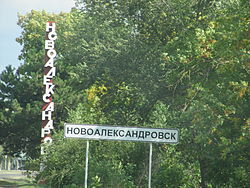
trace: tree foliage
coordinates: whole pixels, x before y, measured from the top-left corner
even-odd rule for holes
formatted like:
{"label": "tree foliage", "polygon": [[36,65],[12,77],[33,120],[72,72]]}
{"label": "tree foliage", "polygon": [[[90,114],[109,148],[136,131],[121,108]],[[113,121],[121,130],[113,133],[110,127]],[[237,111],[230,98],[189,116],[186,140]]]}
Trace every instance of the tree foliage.
{"label": "tree foliage", "polygon": [[[36,157],[38,153],[34,152],[39,145],[40,113],[42,85],[42,71],[44,48],[44,23],[49,20],[57,21],[58,40],[55,45],[58,53],[56,62],[57,74],[54,82],[57,86],[54,99],[56,106],[54,119],[56,128],[54,143],[48,150],[45,170],[38,175],[50,185],[60,187],[64,185],[82,186],[82,181],[85,141],[63,140],[61,130],[64,122],[79,123],[168,128],[173,127],[179,128],[181,133],[179,145],[154,145],[153,187],[250,187],[250,174],[248,168],[250,159],[249,78],[249,2],[244,0],[223,1],[203,0],[192,1],[182,0],[106,1],[78,0],[74,9],[69,13],[63,13],[56,15],[33,11],[27,15],[19,17],[19,24],[24,31],[17,40],[23,47],[20,57],[25,63],[16,70],[8,66],[1,74],[0,92],[1,142],[6,152],[12,153],[25,152],[32,157]],[[89,182],[92,187],[146,187],[148,163],[148,144],[105,142],[91,142],[90,171],[90,178]]]}

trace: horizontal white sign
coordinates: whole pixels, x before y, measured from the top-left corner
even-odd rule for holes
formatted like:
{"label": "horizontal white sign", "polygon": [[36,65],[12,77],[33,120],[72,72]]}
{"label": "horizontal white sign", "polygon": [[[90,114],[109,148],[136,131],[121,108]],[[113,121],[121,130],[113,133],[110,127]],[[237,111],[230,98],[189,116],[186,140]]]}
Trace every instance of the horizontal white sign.
{"label": "horizontal white sign", "polygon": [[65,138],[78,138],[96,140],[106,140],[129,141],[149,142],[164,143],[178,143],[179,137],[179,133],[178,129],[171,129],[149,128],[127,127],[125,127],[96,125],[80,124],[67,124],[66,122],[64,129],[64,134]]}

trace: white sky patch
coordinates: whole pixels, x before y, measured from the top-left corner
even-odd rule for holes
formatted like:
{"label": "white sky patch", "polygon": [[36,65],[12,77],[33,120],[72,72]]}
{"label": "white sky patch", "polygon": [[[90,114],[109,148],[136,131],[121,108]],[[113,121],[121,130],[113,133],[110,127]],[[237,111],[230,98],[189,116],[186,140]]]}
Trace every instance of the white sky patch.
{"label": "white sky patch", "polygon": [[69,12],[70,10],[74,5],[74,0],[1,0],[0,7],[2,4],[5,8],[14,9],[18,12],[20,13],[24,13],[28,12],[33,9],[36,10],[44,10],[48,12],[52,12],[57,13],[62,11],[65,12]]}
{"label": "white sky patch", "polygon": [[39,11],[44,10],[47,12],[51,13],[70,12],[71,8],[75,5],[75,0],[0,0],[0,28],[1,26],[0,33],[0,74],[4,68],[8,65],[13,65],[11,66],[16,67],[21,63],[18,59],[18,55],[20,55],[21,46],[14,40],[20,36],[21,31],[19,26],[17,26],[18,17],[18,13],[24,15],[32,10],[36,10]]}

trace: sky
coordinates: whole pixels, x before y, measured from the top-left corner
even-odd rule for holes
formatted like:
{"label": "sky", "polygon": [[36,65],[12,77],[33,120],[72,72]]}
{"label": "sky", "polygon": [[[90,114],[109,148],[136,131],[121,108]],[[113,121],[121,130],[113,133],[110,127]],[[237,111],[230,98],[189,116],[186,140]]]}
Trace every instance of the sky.
{"label": "sky", "polygon": [[20,36],[21,32],[21,28],[17,25],[18,17],[18,13],[23,15],[33,10],[44,10],[51,13],[69,12],[74,5],[74,0],[0,0],[0,74],[4,70],[6,66],[11,65],[16,68],[23,62],[18,60],[18,56],[21,50],[21,45],[17,43],[15,39]]}

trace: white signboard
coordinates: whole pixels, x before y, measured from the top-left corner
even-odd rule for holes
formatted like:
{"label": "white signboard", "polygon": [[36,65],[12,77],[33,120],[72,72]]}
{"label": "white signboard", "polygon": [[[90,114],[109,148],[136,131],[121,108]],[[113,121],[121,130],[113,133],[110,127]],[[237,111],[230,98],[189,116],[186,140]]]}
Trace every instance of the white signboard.
{"label": "white signboard", "polygon": [[127,141],[134,141],[145,142],[166,143],[178,143],[179,139],[179,133],[178,129],[171,129],[149,128],[127,127],[106,126],[100,125],[75,124],[65,124],[64,130],[64,134],[65,138],[78,138],[96,140],[104,140]]}

